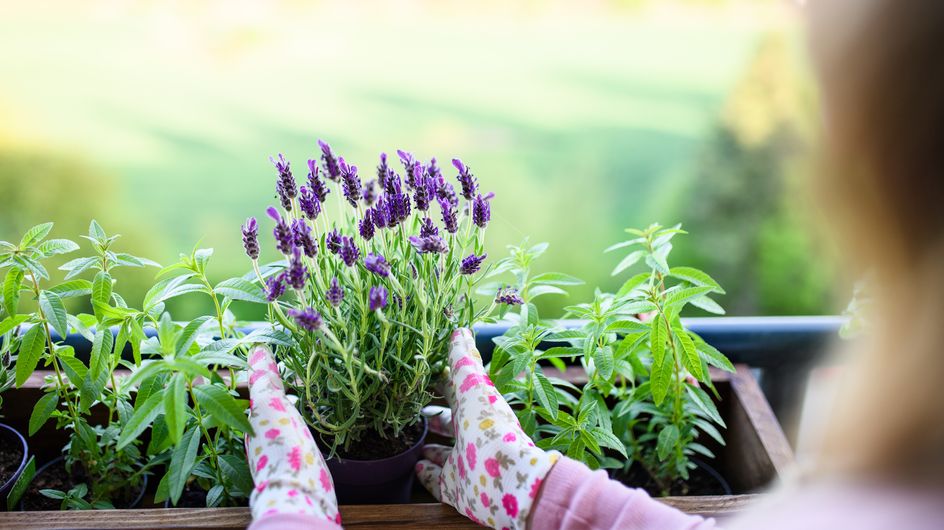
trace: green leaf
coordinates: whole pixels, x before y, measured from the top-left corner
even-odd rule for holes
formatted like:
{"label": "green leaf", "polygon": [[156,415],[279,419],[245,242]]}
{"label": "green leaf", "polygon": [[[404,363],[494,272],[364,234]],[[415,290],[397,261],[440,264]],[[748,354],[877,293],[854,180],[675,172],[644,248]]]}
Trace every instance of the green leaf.
{"label": "green leaf", "polygon": [[25,334],[20,345],[15,367],[16,377],[16,386],[20,388],[34,371],[45,348],[46,335],[42,325],[33,325]]}
{"label": "green leaf", "polygon": [[3,286],[3,308],[7,311],[8,315],[12,316],[17,314],[17,309],[20,297],[20,290],[24,276],[23,270],[13,268],[8,271],[5,278]]}
{"label": "green leaf", "polygon": [[708,375],[702,372],[702,364],[694,343],[692,339],[680,324],[673,329],[682,348],[682,357],[683,365],[690,374],[700,381],[704,381]]}
{"label": "green leaf", "polygon": [[624,444],[612,433],[598,427],[591,429],[590,432],[594,439],[600,446],[612,449],[620,453],[624,458],[628,458]]}
{"label": "green leaf", "polygon": [[202,377],[209,379],[213,377],[213,374],[203,365],[187,357],[177,357],[172,361],[168,361],[172,364],[173,368],[185,374],[191,378]]}
{"label": "green leaf", "polygon": [[100,244],[105,242],[107,238],[106,233],[97,221],[93,219],[90,223],[88,231],[88,238]]}
{"label": "green leaf", "polygon": [[552,419],[557,419],[559,404],[557,394],[551,382],[540,372],[534,372],[532,382],[535,396],[542,407],[545,408]]}
{"label": "green leaf", "polygon": [[177,338],[175,349],[176,355],[179,356],[185,355],[193,344],[197,337],[197,334],[200,328],[213,318],[209,316],[202,316],[193,320],[187,324]]}
{"label": "green leaf", "polygon": [[733,373],[737,370],[727,357],[718,350],[706,342],[697,335],[690,333],[695,343],[697,351],[701,354],[702,358],[710,365],[731,373]]}
{"label": "green leaf", "polygon": [[668,274],[669,270],[669,267],[666,260],[667,255],[671,249],[671,244],[667,244],[654,252],[646,256],[646,264],[652,269],[664,274]]}
{"label": "green leaf", "polygon": [[39,252],[45,256],[51,256],[69,253],[79,249],[79,245],[72,241],[67,239],[54,239],[43,242],[38,248]]}
{"label": "green leaf", "polygon": [[157,416],[163,412],[161,405],[164,396],[159,392],[155,392],[150,395],[144,403],[139,405],[130,419],[122,428],[121,433],[117,442],[117,449],[120,450],[133,441],[142,433],[147,429]]}
{"label": "green leaf", "polygon": [[30,317],[27,315],[17,315],[12,317],[8,317],[1,321],[0,322],[0,337],[13,329],[28,319]]}
{"label": "green leaf", "polygon": [[22,496],[34,479],[36,472],[35,457],[31,455],[23,471],[9,491],[6,501],[6,506],[8,511],[12,512],[19,502]]}
{"label": "green leaf", "polygon": [[107,272],[101,271],[95,275],[92,284],[91,301],[93,305],[93,309],[97,317],[100,321],[104,318],[102,306],[107,307],[110,303],[113,286],[112,278]]}
{"label": "green leaf", "polygon": [[67,337],[68,333],[68,324],[67,313],[60,297],[54,293],[47,291],[41,291],[39,298],[39,305],[46,319],[55,330],[63,339]]}
{"label": "green leaf", "polygon": [[34,407],[29,420],[29,436],[32,436],[44,425],[58,405],[58,393],[54,391],[46,394],[38,400]]}
{"label": "green leaf", "polygon": [[644,272],[635,275],[627,280],[622,286],[617,293],[616,296],[620,298],[630,293],[649,279],[651,275],[649,272]]}
{"label": "green leaf", "polygon": [[548,294],[552,294],[567,295],[568,293],[564,290],[558,287],[549,285],[537,285],[528,289],[527,293],[527,297],[529,300],[533,300],[538,297]]}
{"label": "green leaf", "polygon": [[663,428],[658,437],[657,448],[657,454],[660,460],[665,461],[671,453],[674,450],[679,438],[679,433],[678,428],[674,425],[669,425]]}
{"label": "green leaf", "polygon": [[624,257],[611,273],[611,276],[615,276],[637,263],[646,253],[642,250],[636,250]]}
{"label": "green leaf", "polygon": [[111,331],[108,327],[101,326],[95,333],[89,360],[89,367],[93,379],[97,379],[100,373],[107,367],[114,345],[114,338]]}
{"label": "green leaf", "polygon": [[714,403],[708,395],[700,388],[685,384],[686,390],[694,403],[706,416],[717,424],[724,428],[725,424],[718,411]]}
{"label": "green leaf", "polygon": [[725,294],[725,292],[718,283],[707,274],[697,269],[690,267],[672,267],[669,271],[669,275],[676,278],[681,279],[697,286],[709,286],[714,288],[714,291],[720,294]]}
{"label": "green leaf", "polygon": [[594,364],[597,373],[603,380],[608,380],[612,377],[614,368],[614,361],[612,348],[609,345],[601,348],[597,348],[593,356]]}
{"label": "green leaf", "polygon": [[187,421],[186,410],[187,400],[184,376],[179,373],[175,373],[171,379],[167,389],[163,397],[164,405],[165,420],[167,424],[171,441],[175,444],[180,442]]}
{"label": "green leaf", "polygon": [[706,433],[715,440],[722,446],[727,445],[723,437],[716,427],[707,421],[701,418],[695,418],[693,423],[700,431]]}
{"label": "green leaf", "polygon": [[214,292],[232,299],[262,304],[266,304],[267,300],[264,292],[261,287],[254,283],[245,280],[241,278],[233,278],[223,281],[216,285]]}
{"label": "green leaf", "polygon": [[709,292],[713,291],[713,288],[709,286],[700,286],[698,287],[691,287],[669,292],[666,297],[664,307],[668,309],[673,307],[680,310],[683,306],[691,300],[702,296]]}
{"label": "green leaf", "polygon": [[195,464],[200,443],[200,436],[197,426],[193,426],[181,436],[173,451],[168,471],[168,489],[169,497],[175,505],[179,499]]}
{"label": "green leaf", "polygon": [[99,263],[99,259],[94,257],[86,257],[82,258],[76,258],[66,263],[59,267],[59,270],[68,271],[68,273],[65,278],[67,280],[79,275],[93,266]]}
{"label": "green leaf", "polygon": [[539,358],[542,359],[555,358],[559,358],[563,357],[566,358],[578,356],[583,353],[583,349],[575,347],[552,347],[540,354]]}
{"label": "green leaf", "polygon": [[604,331],[606,333],[618,333],[624,335],[624,336],[647,332],[650,328],[650,326],[637,320],[625,320],[621,321],[615,322],[607,326]]}
{"label": "green leaf", "polygon": [[19,245],[19,249],[26,249],[26,248],[42,241],[49,233],[53,227],[53,222],[48,222],[33,227],[26,232],[22,238]]}
{"label": "green leaf", "polygon": [[245,457],[230,454],[221,455],[219,459],[220,469],[227,480],[233,487],[237,491],[248,497],[253,488],[253,482],[247,462]]}
{"label": "green leaf", "polygon": [[663,315],[658,315],[652,322],[650,337],[650,348],[652,355],[652,365],[650,379],[653,399],[657,406],[664,400],[667,394],[673,370],[671,359],[667,359],[666,348],[666,336],[665,321]]}
{"label": "green leaf", "polygon": [[581,330],[562,330],[546,336],[543,340],[547,342],[567,342],[573,340],[586,339],[586,333]]}
{"label": "green leaf", "polygon": [[566,286],[571,286],[582,285],[584,282],[578,278],[566,274],[553,272],[546,272],[538,275],[532,278],[532,283],[539,283],[551,285]]}
{"label": "green leaf", "polygon": [[719,304],[712,299],[706,296],[691,299],[690,304],[710,313],[718,315],[724,315],[726,312]]}
{"label": "green leaf", "polygon": [[243,400],[237,400],[222,387],[211,384],[206,384],[192,388],[197,403],[203,408],[223,423],[246,433],[252,433],[252,427],[246,415],[247,403]]}
{"label": "green leaf", "polygon": [[89,280],[79,279],[65,282],[49,289],[46,291],[54,293],[61,298],[65,298],[90,295],[92,291],[92,284]]}

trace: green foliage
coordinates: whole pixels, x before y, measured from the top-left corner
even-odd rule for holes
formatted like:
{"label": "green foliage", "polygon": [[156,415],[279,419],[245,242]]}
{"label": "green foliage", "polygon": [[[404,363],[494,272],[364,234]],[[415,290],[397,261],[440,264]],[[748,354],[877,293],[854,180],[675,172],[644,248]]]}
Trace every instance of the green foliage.
{"label": "green foliage", "polygon": [[[623,249],[626,253],[613,271],[618,275],[644,263],[647,270],[628,278],[616,295],[597,290],[592,301],[566,307],[566,316],[584,321],[578,329],[562,329],[558,323],[539,319],[535,306],[528,299],[519,312],[507,315],[513,324],[505,335],[495,339],[496,349],[488,370],[493,381],[516,411],[526,433],[542,448],[555,449],[592,467],[628,469],[631,465],[643,465],[665,494],[694,467],[690,457],[696,454],[711,458],[711,452],[699,441],[705,435],[724,443],[716,426],[725,426],[710,396],[702,388],[713,389],[707,366],[733,371],[733,365],[720,353],[684,327],[679,317],[688,305],[724,313],[713,297],[725,292],[708,274],[690,267],[671,267],[669,261],[673,237],[686,233],[678,227],[666,228],[654,224],[645,230],[626,230],[633,238],[607,248],[607,252]],[[512,272],[522,292],[532,292],[530,261],[544,250],[542,246],[530,249],[512,248],[512,256],[495,270]],[[544,373],[550,365],[565,370],[563,358],[579,363],[588,379],[580,388]]]}

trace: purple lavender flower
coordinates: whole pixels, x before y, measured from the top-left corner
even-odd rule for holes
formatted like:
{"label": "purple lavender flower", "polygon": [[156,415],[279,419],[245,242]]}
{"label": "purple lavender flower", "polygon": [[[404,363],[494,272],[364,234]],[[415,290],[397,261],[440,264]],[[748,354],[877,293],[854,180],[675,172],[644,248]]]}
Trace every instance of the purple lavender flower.
{"label": "purple lavender flower", "polygon": [[407,219],[411,212],[411,201],[408,195],[401,193],[388,196],[388,206],[389,210],[388,221],[388,227],[393,227]]}
{"label": "purple lavender flower", "polygon": [[269,217],[276,221],[276,225],[273,230],[273,234],[276,241],[277,249],[283,254],[287,255],[291,253],[294,246],[294,235],[292,230],[288,224],[283,219],[277,210],[273,207],[270,207],[266,210]]}
{"label": "purple lavender flower", "polygon": [[439,199],[439,205],[440,205],[443,223],[446,231],[453,234],[457,232],[458,228],[457,212],[449,201],[445,199]]}
{"label": "purple lavender flower", "polygon": [[353,266],[359,257],[360,253],[352,238],[345,236],[342,239],[342,243],[339,255],[342,260],[348,267]]}
{"label": "purple lavender flower", "polygon": [[362,197],[364,202],[367,207],[373,206],[377,198],[377,183],[375,179],[371,179],[364,183],[364,189],[363,187]]}
{"label": "purple lavender flower", "polygon": [[337,277],[333,277],[329,289],[326,291],[325,296],[328,302],[335,307],[339,306],[345,296],[344,290],[339,283]]}
{"label": "purple lavender flower", "polygon": [[372,209],[367,209],[364,214],[364,218],[359,221],[359,232],[362,238],[366,241],[370,241],[373,237],[375,232],[374,229],[374,223],[372,217]]}
{"label": "purple lavender flower", "polygon": [[308,331],[312,332],[321,328],[322,324],[322,319],[320,313],[309,307],[302,310],[290,309],[287,312],[288,316],[293,318],[298,326]]}
{"label": "purple lavender flower", "polygon": [[365,258],[365,268],[369,271],[381,277],[388,277],[390,273],[390,266],[383,256],[379,254],[369,253]]}
{"label": "purple lavender flower", "polygon": [[436,195],[439,200],[445,200],[454,208],[458,207],[459,201],[455,189],[452,184],[444,181],[441,181],[436,190]]}
{"label": "purple lavender flower", "polygon": [[372,311],[382,309],[387,306],[388,300],[388,291],[382,286],[375,286],[370,288],[369,295],[369,309]]}
{"label": "purple lavender flower", "polygon": [[389,169],[387,162],[387,154],[382,152],[380,155],[380,163],[377,168],[377,180],[381,188],[384,188]]}
{"label": "purple lavender flower", "polygon": [[460,274],[465,275],[470,275],[479,271],[482,263],[486,258],[487,254],[476,256],[475,254],[471,254],[463,259],[460,266]]}
{"label": "purple lavender flower", "polygon": [[389,214],[387,204],[383,196],[381,196],[370,211],[373,225],[377,228],[380,229],[387,227]]}
{"label": "purple lavender flower", "polygon": [[283,154],[279,153],[278,160],[272,157],[268,158],[276,168],[279,174],[276,185],[276,190],[283,208],[287,210],[292,210],[292,200],[297,194],[297,187],[296,182],[290,170],[290,163],[285,159]]}
{"label": "purple lavender flower", "polygon": [[294,236],[294,244],[302,249],[307,257],[314,257],[317,252],[317,248],[312,233],[311,227],[302,219],[295,219],[292,224],[292,229]]}
{"label": "purple lavender flower", "polygon": [[518,293],[518,290],[509,286],[501,287],[496,295],[495,302],[499,304],[514,305],[522,305],[524,302]]}
{"label": "purple lavender flower", "polygon": [[423,237],[419,236],[409,236],[409,242],[413,245],[417,252],[421,254],[430,253],[444,253],[448,251],[448,248],[443,239],[438,236]]}
{"label": "purple lavender flower", "polygon": [[314,195],[321,203],[325,202],[327,194],[330,194],[330,189],[328,189],[323,180],[319,177],[320,169],[317,164],[317,160],[309,159],[308,164],[309,169],[308,180],[309,187]]}
{"label": "purple lavender flower", "polygon": [[442,180],[442,176],[440,168],[437,165],[437,161],[435,157],[431,158],[430,162],[426,169],[429,178],[433,179],[437,183]]}
{"label": "purple lavender flower", "polygon": [[342,237],[340,233],[336,228],[327,234],[326,241],[326,246],[329,251],[334,254],[338,254],[340,252],[342,243]]}
{"label": "purple lavender flower", "polygon": [[427,178],[419,175],[415,180],[414,195],[414,199],[417,211],[428,211],[430,204],[430,199],[433,194]]}
{"label": "purple lavender flower", "polygon": [[439,229],[435,225],[430,218],[427,217],[422,220],[420,230],[420,237],[425,238],[439,236]]}
{"label": "purple lavender flower", "polygon": [[341,174],[337,159],[332,151],[330,145],[319,139],[318,142],[322,152],[322,159],[328,178],[337,182]]}
{"label": "purple lavender flower", "polygon": [[415,168],[416,162],[412,154],[401,150],[396,151],[405,171],[405,177],[404,182],[409,190],[415,186]]}
{"label": "purple lavender flower", "polygon": [[308,271],[301,258],[301,252],[299,248],[295,247],[292,252],[287,270],[285,272],[285,280],[293,289],[298,290],[303,289],[306,281]]}
{"label": "purple lavender flower", "polygon": [[460,159],[453,159],[452,162],[454,166],[459,172],[457,178],[461,186],[463,197],[470,201],[475,197],[477,189],[477,183],[475,178],[472,174],[469,167],[465,166]]}
{"label": "purple lavender flower", "polygon": [[271,276],[267,279],[265,288],[266,298],[269,302],[273,302],[284,294],[286,287],[284,273],[279,273],[281,274]]}
{"label": "purple lavender flower", "polygon": [[490,206],[488,200],[480,194],[475,197],[472,207],[472,212],[473,222],[479,227],[484,229],[487,225],[490,219]]}
{"label": "purple lavender flower", "polygon": [[315,220],[321,212],[321,203],[311,190],[311,189],[305,186],[301,186],[299,194],[299,205],[302,212],[308,219]]}
{"label": "purple lavender flower", "polygon": [[353,207],[357,207],[359,199],[361,198],[361,182],[357,172],[357,166],[347,164],[342,156],[338,162],[340,167],[342,184],[342,190],[347,200]]}
{"label": "purple lavender flower", "polygon": [[256,260],[259,256],[258,231],[258,225],[256,220],[254,217],[250,217],[242,227],[242,238],[245,252],[252,260]]}

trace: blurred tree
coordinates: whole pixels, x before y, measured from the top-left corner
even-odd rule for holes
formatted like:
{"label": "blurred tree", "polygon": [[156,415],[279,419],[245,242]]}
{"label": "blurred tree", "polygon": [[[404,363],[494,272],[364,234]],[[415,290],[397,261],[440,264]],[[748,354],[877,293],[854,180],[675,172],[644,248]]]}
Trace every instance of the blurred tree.
{"label": "blurred tree", "polygon": [[777,33],[763,38],[740,80],[735,86],[701,156],[687,195],[680,202],[683,206],[681,217],[687,229],[695,234],[679,249],[682,261],[690,261],[710,272],[729,291],[723,304],[731,314],[820,314],[831,310],[829,286],[832,275],[831,261],[811,236],[804,184],[813,172],[812,149],[815,139],[815,106],[812,102],[810,81],[797,64],[787,39]]}

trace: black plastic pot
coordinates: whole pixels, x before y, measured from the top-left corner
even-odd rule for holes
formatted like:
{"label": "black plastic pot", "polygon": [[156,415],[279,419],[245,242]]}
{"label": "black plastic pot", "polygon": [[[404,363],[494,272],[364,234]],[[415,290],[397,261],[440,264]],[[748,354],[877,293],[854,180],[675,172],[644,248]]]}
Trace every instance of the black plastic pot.
{"label": "black plastic pot", "polygon": [[22,458],[16,470],[13,475],[7,478],[4,482],[0,483],[0,499],[4,499],[13,485],[23,472],[26,466],[28,459],[28,445],[25,437],[16,430],[6,424],[0,423],[0,437],[10,446],[14,447],[19,446],[22,451]]}
{"label": "black plastic pot", "polygon": [[727,481],[716,469],[702,460],[693,458],[692,460],[697,466],[718,483],[720,489],[724,491],[724,495],[732,495],[733,493],[729,483]]}
{"label": "black plastic pot", "polygon": [[[137,497],[127,506],[121,508],[136,508],[141,502],[145,494],[148,482],[148,478],[147,475],[142,475],[142,483]],[[48,462],[39,468],[36,473],[36,478],[43,474],[46,470],[58,466],[63,466],[64,461],[64,457],[62,456]],[[18,507],[19,511],[24,511],[22,499]]]}
{"label": "black plastic pot", "polygon": [[360,460],[333,458],[327,459],[326,463],[333,478],[339,504],[405,504],[410,502],[414,476],[414,466],[420,458],[428,431],[426,419],[422,417],[423,427],[422,434],[416,444],[402,453],[388,458],[375,460]]}

